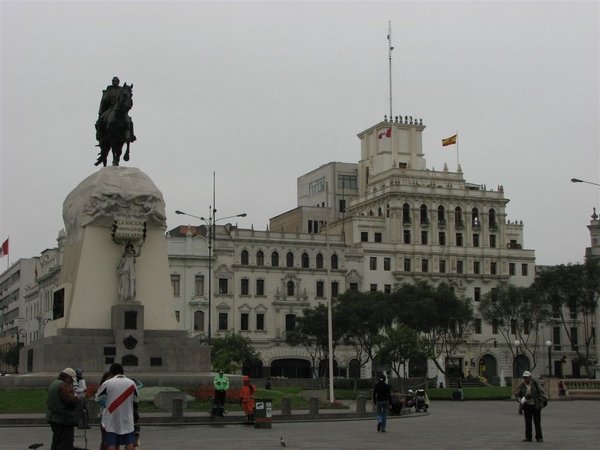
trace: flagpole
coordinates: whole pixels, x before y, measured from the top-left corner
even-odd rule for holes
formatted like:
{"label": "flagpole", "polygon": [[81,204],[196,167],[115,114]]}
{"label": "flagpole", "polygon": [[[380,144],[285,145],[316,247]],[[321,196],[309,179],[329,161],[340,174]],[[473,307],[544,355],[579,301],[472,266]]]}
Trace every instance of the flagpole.
{"label": "flagpole", "polygon": [[457,158],[457,173],[459,170],[459,143],[458,132],[456,129],[456,140]]}

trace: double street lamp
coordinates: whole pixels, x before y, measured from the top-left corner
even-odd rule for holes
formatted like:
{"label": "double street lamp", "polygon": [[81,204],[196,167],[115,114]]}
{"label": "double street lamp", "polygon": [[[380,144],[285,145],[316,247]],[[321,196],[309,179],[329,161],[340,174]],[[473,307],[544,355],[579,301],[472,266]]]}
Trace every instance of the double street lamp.
{"label": "double street lamp", "polygon": [[211,319],[212,315],[211,309],[212,299],[212,255],[213,243],[215,239],[215,226],[218,221],[239,217],[247,217],[246,213],[239,214],[220,218],[216,218],[215,215],[217,210],[213,207],[209,207],[209,215],[208,219],[204,217],[191,214],[180,210],[176,210],[175,213],[179,215],[184,215],[198,219],[204,222],[207,226],[208,250],[208,318],[207,341],[210,346],[211,342],[211,327],[212,323]]}

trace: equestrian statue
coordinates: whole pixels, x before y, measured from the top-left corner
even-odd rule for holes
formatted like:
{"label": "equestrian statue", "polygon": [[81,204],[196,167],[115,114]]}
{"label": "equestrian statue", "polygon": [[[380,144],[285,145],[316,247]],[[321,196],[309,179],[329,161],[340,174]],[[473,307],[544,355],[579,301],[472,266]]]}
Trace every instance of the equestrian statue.
{"label": "equestrian statue", "polygon": [[117,77],[114,77],[111,85],[104,90],[101,100],[98,119],[95,125],[96,131],[96,138],[99,143],[100,152],[94,165],[102,164],[106,167],[109,151],[112,151],[113,157],[112,166],[119,166],[123,145],[126,145],[126,150],[122,160],[129,161],[130,143],[136,140],[133,130],[133,123],[128,113],[133,106],[132,95],[133,84],[129,85],[126,82],[122,87],[119,85],[120,81]]}

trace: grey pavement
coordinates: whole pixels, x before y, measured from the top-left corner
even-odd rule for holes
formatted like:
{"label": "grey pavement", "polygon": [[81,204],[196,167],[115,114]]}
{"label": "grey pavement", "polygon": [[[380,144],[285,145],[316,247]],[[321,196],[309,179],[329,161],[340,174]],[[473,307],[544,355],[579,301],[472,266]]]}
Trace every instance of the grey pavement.
{"label": "grey pavement", "polygon": [[[414,414],[389,419],[388,432],[384,434],[376,432],[374,414],[372,419],[310,422],[274,422],[271,429],[258,429],[236,424],[227,424],[219,427],[210,425],[146,426],[142,428],[141,441],[143,450],[162,449],[227,449],[244,450],[281,448],[279,441],[282,436],[288,449],[387,449],[392,448],[469,450],[494,449],[535,449],[588,450],[600,448],[600,401],[552,401],[542,414],[542,423],[544,434],[544,443],[523,443],[524,431],[524,417],[517,414],[517,404],[513,401],[488,401],[454,402],[432,402],[430,413],[425,415]],[[0,427],[0,446],[1,450],[26,449],[31,443],[44,442],[42,450],[50,446],[51,432],[49,427],[32,426],[28,427]],[[99,449],[100,431],[96,426],[87,432],[89,449]],[[77,438],[76,445],[83,446],[83,439]]]}

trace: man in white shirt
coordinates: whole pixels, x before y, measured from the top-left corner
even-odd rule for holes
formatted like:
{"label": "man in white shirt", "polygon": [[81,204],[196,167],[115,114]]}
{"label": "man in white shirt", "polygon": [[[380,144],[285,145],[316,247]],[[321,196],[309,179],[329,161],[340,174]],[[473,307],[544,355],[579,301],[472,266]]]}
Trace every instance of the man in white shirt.
{"label": "man in white shirt", "polygon": [[115,450],[121,445],[125,446],[125,450],[134,450],[136,440],[135,435],[134,417],[137,416],[138,394],[137,388],[135,382],[123,375],[123,368],[121,364],[115,363],[110,367],[110,371],[114,376],[103,383],[98,390],[96,396],[96,401],[101,400],[105,400],[106,407],[102,415],[102,426],[106,431],[104,444],[108,450]]}

